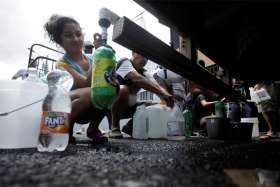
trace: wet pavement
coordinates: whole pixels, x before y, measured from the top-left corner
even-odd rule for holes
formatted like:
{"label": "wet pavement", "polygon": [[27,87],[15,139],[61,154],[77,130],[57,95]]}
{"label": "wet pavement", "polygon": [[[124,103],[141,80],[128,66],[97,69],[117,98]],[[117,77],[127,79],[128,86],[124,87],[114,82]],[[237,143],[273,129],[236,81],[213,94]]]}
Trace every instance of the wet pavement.
{"label": "wet pavement", "polygon": [[232,142],[217,140],[210,140],[206,138],[192,138],[188,140],[180,141],[154,140],[148,140],[144,141],[125,138],[126,139],[116,140],[110,139],[108,143],[102,145],[94,146],[87,141],[81,141],[76,145],[69,145],[66,151],[62,152],[46,153],[40,153],[35,149],[0,150],[0,187],[11,186],[19,187],[22,186],[38,186],[42,187],[57,186],[115,186],[119,187],[131,186],[135,187],[142,186],[207,186],[213,187],[226,186],[243,186],[233,178],[239,175],[229,174],[238,170],[254,171],[265,169],[271,171],[280,171],[280,140],[276,140],[262,141],[254,140],[250,142]]}

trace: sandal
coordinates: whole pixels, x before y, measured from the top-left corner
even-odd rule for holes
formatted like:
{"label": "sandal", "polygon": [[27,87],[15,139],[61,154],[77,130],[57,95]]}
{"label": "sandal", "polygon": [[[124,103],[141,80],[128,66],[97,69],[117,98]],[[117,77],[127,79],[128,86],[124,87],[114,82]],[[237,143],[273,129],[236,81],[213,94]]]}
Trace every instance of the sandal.
{"label": "sandal", "polygon": [[109,138],[118,139],[119,139],[123,138],[123,134],[122,136],[121,132],[119,128],[113,128],[109,133]]}
{"label": "sandal", "polygon": [[267,132],[266,134],[259,137],[260,140],[267,140],[277,138],[278,136],[276,133],[272,132]]}
{"label": "sandal", "polygon": [[103,135],[99,129],[95,128],[93,128],[89,127],[87,130],[87,134],[88,138],[91,138],[92,139],[92,143],[94,144],[98,144],[108,142],[108,138],[104,136]]}

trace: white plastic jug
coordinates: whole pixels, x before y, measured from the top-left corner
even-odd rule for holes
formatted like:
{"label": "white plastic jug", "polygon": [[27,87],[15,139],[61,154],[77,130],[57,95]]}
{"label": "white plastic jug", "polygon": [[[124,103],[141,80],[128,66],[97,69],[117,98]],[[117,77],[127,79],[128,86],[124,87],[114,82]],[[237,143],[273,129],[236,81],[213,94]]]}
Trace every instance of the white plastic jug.
{"label": "white plastic jug", "polygon": [[136,139],[148,139],[148,129],[149,127],[148,118],[145,105],[141,105],[139,106],[138,106],[135,113],[134,112],[133,121],[133,128],[132,137]]}
{"label": "white plastic jug", "polygon": [[154,105],[146,107],[147,117],[146,123],[148,123],[148,136],[149,138],[162,139],[162,138],[165,139],[167,138],[167,121],[169,116],[170,110],[170,108],[165,106],[166,105],[159,104],[155,104],[157,105]]}
{"label": "white plastic jug", "polygon": [[174,104],[174,107],[170,109],[169,116],[167,122],[167,135],[170,136],[182,136],[184,135],[185,127],[185,120],[183,114],[177,104]]}
{"label": "white plastic jug", "polygon": [[167,121],[169,114],[170,108],[160,104],[157,104],[146,107],[145,105],[138,106],[136,111],[133,117],[133,138],[140,139],[146,139],[150,138],[159,139],[166,139],[167,137]]}
{"label": "white plastic jug", "polygon": [[36,147],[39,133],[40,118],[42,110],[42,101],[46,94],[48,90],[48,86],[42,83],[30,82],[26,81],[4,80],[0,80],[0,113],[3,115],[0,115],[0,149],[13,148],[27,148]]}

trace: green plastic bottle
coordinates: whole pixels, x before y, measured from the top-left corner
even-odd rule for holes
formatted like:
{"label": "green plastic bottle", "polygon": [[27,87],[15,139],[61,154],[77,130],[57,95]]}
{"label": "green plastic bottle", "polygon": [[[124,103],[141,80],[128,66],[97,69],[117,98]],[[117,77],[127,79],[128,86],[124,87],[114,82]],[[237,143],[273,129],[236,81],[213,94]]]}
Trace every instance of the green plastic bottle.
{"label": "green plastic bottle", "polygon": [[215,113],[216,117],[222,118],[226,118],[225,107],[224,103],[220,101],[216,103],[215,106]]}
{"label": "green plastic bottle", "polygon": [[91,100],[94,106],[99,109],[111,109],[112,105],[115,100],[117,96],[117,87],[113,85],[107,80],[111,78],[110,77],[114,69],[116,64],[116,60],[115,55],[112,49],[108,47],[104,46],[102,46],[95,50],[95,51],[93,55],[92,71],[91,90]]}
{"label": "green plastic bottle", "polygon": [[185,137],[187,137],[187,138],[192,136],[192,113],[190,109],[186,108],[183,112],[183,114],[185,121]]}

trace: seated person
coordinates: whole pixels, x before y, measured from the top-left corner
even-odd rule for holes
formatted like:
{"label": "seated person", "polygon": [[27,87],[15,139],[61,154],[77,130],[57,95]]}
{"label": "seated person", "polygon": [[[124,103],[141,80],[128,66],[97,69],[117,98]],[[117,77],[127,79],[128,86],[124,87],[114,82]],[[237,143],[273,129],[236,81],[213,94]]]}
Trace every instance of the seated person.
{"label": "seated person", "polygon": [[194,131],[198,131],[201,135],[207,135],[206,128],[206,118],[210,116],[210,115],[214,113],[214,107],[217,102],[219,102],[218,100],[212,101],[210,101],[217,98],[217,94],[214,93],[205,89],[198,85],[191,83],[190,88],[190,92],[187,97],[191,99],[186,99],[188,100],[188,104],[187,105],[191,108],[193,117],[193,127]]}
{"label": "seated person", "polygon": [[[116,73],[118,79],[120,83],[120,88],[118,97],[112,108],[112,129],[109,134],[109,138],[121,138],[123,137],[120,131],[120,123],[119,125],[121,119],[130,118],[132,117],[136,109],[136,95],[138,91],[142,88],[146,90],[150,91],[158,95],[161,99],[166,101],[167,105],[173,106],[173,98],[171,94],[170,94],[163,88],[154,80],[149,79],[149,77],[146,72],[144,68],[148,60],[141,55],[134,52],[132,52],[132,59],[124,59],[120,61],[117,66]],[[132,124],[128,123],[123,129],[123,131],[132,136]]]}

